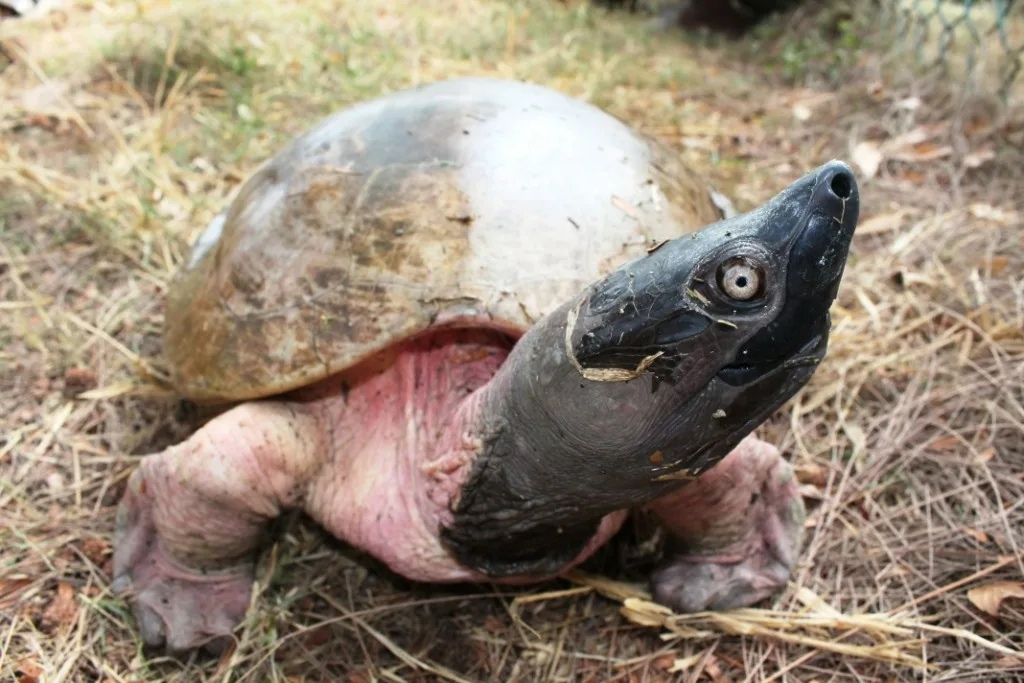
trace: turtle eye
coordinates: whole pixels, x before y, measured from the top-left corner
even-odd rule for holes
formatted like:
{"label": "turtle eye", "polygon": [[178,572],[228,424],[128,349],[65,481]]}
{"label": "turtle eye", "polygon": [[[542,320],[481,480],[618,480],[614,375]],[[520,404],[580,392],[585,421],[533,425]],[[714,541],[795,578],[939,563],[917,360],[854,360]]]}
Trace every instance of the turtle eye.
{"label": "turtle eye", "polygon": [[746,258],[741,257],[728,260],[721,265],[718,270],[718,286],[730,298],[739,301],[750,301],[764,292],[765,278],[763,268],[758,264]]}

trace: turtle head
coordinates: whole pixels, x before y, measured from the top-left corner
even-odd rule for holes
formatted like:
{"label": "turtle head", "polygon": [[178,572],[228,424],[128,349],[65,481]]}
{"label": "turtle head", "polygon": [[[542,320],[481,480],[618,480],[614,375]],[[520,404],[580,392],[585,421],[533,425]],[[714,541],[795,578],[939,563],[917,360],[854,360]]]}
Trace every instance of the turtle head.
{"label": "turtle head", "polygon": [[852,170],[842,162],[832,161],[803,176],[760,207],[674,240],[599,280],[568,315],[566,351],[582,377],[595,382],[626,382],[647,374],[651,387],[650,405],[672,412],[664,417],[666,449],[679,455],[664,460],[662,476],[694,475],[714,464],[808,381],[826,352],[830,325],[829,310],[839,287],[859,213],[859,190]]}
{"label": "turtle head", "polygon": [[554,570],[592,537],[603,515],[649,502],[715,465],[810,379],[826,351],[830,324],[829,309],[837,293],[860,210],[857,182],[848,165],[834,160],[797,180],[759,208],[676,238],[608,274],[534,326],[518,343],[489,387],[483,447],[445,536],[461,560],[493,575]]}
{"label": "turtle head", "polygon": [[857,183],[847,164],[835,160],[802,177],[756,210],[725,220],[665,244],[596,283],[569,316],[568,351],[583,377],[596,381],[622,381],[648,372],[660,383],[695,389],[715,378],[729,387],[753,386],[801,367],[813,367],[825,354],[829,324],[829,308],[836,295],[858,217],[859,203]]}

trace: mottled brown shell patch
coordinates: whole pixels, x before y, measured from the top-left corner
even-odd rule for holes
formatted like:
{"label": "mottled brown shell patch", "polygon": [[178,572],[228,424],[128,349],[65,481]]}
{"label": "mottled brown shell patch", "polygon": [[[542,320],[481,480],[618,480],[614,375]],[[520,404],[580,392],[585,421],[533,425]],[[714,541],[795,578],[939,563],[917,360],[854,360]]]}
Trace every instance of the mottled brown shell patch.
{"label": "mottled brown shell patch", "polygon": [[[176,282],[168,301],[167,344],[181,389],[195,400],[238,400],[276,393],[320,379],[357,361],[363,355],[427,327],[442,305],[433,294],[457,289],[458,268],[468,247],[468,203],[459,189],[455,167],[442,161],[379,167],[365,173],[309,163],[286,173],[269,165],[252,178],[234,202],[219,243],[196,267]],[[279,192],[284,184],[285,196],[260,211],[261,194]]]}

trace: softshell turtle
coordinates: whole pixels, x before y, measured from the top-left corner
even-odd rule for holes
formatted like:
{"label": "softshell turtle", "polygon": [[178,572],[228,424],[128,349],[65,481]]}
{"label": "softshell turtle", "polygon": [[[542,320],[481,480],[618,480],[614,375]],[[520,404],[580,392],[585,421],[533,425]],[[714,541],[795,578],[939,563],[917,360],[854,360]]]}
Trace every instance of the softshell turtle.
{"label": "softshell turtle", "polygon": [[752,431],[807,382],[826,352],[829,318],[858,216],[858,188],[849,166],[835,160],[803,176],[757,210],[727,218],[714,194],[664,146],[593,106],[536,85],[489,79],[457,79],[414,88],[348,107],[316,125],[259,168],[199,238],[168,293],[165,343],[176,389],[196,402],[233,404],[184,442],[141,460],[119,505],[114,590],[131,598],[144,641],[176,651],[223,644],[248,607],[254,560],[268,523],[285,509],[302,508],[328,530],[410,579],[431,582],[485,581],[520,583],[554,577],[583,561],[616,532],[631,509],[643,509],[661,522],[672,541],[651,579],[655,599],[678,610],[722,609],[761,601],[785,584],[798,555],[803,509],[789,465]]}

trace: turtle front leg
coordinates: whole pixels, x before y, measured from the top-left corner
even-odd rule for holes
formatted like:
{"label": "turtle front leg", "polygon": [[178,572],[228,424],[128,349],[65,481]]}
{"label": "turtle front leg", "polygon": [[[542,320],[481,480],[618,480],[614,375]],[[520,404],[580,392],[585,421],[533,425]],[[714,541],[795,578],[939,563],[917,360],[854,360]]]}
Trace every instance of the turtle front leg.
{"label": "turtle front leg", "polygon": [[117,513],[114,560],[114,591],[130,599],[144,642],[179,654],[204,645],[213,652],[222,648],[244,616],[250,600],[255,558],[267,524],[286,508],[301,505],[306,488],[323,462],[325,450],[315,413],[301,404],[267,402],[243,404],[213,419],[185,442],[145,458],[131,477]]}
{"label": "turtle front leg", "polygon": [[805,510],[792,469],[775,447],[749,435],[717,465],[675,492],[653,502],[648,507],[665,527],[669,537],[666,556],[650,577],[656,601],[682,612],[728,609],[749,606],[771,596],[785,586],[797,561],[802,538]]}

